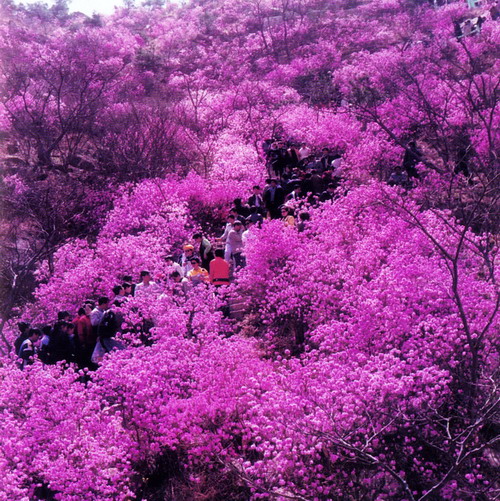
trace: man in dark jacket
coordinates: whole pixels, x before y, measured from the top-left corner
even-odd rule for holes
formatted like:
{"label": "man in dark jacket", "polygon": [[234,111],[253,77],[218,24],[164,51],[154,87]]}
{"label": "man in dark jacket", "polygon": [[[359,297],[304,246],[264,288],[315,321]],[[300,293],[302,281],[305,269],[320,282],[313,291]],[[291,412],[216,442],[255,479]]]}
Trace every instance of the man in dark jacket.
{"label": "man in dark jacket", "polygon": [[269,189],[265,193],[264,198],[265,206],[272,218],[276,219],[280,217],[280,213],[279,208],[284,203],[285,193],[282,187],[278,183],[276,179],[272,179],[270,185]]}
{"label": "man in dark jacket", "polygon": [[329,148],[326,147],[322,149],[322,155],[320,161],[322,171],[330,170],[331,164],[331,163],[335,158],[331,153]]}
{"label": "man in dark jacket", "polygon": [[50,340],[48,350],[50,355],[48,363],[54,363],[62,361],[70,362],[74,360],[74,346],[70,338],[70,329],[74,328],[72,323],[64,321],[59,321],[55,323]]}
{"label": "man in dark jacket", "polygon": [[256,185],[254,186],[253,187],[253,193],[248,199],[248,205],[250,208],[254,207],[258,207],[259,213],[264,207],[264,202],[261,194],[261,190],[260,186]]}
{"label": "man in dark jacket", "polygon": [[410,141],[405,151],[403,161],[402,167],[406,172],[409,179],[413,178],[418,179],[420,178],[419,174],[415,166],[422,160],[422,156],[419,150],[415,141]]}
{"label": "man in dark jacket", "polygon": [[19,356],[22,360],[22,368],[33,363],[35,354],[37,349],[35,345],[41,336],[41,331],[37,329],[29,329],[28,336],[22,343],[19,349]]}
{"label": "man in dark jacket", "polygon": [[335,184],[331,182],[328,186],[327,190],[322,193],[320,197],[320,202],[324,202],[333,200],[335,193]]}

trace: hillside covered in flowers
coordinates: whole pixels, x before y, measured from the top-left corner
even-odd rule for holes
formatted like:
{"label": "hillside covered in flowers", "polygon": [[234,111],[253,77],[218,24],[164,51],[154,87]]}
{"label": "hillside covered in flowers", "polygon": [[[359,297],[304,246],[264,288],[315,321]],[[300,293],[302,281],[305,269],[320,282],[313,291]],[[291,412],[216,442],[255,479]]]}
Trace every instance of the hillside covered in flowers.
{"label": "hillside covered in flowers", "polygon": [[1,238],[0,275],[0,501],[55,500],[241,501],[252,500],[488,501],[499,497],[500,429],[499,147],[499,8],[496,2],[367,0],[193,0],[181,5],[153,1],[119,8],[109,17],[70,14],[66,4],[21,6],[2,0],[0,35]]}

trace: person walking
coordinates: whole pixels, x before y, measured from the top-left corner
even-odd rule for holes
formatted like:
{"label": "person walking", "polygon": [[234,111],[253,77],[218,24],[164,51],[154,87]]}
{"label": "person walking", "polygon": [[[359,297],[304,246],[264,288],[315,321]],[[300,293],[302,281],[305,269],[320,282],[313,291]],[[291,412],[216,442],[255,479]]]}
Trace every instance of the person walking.
{"label": "person walking", "polygon": [[244,229],[241,221],[235,221],[233,230],[229,233],[228,238],[228,242],[231,248],[231,256],[234,261],[235,268],[239,268],[245,266],[245,260],[243,254],[243,241],[242,237]]}

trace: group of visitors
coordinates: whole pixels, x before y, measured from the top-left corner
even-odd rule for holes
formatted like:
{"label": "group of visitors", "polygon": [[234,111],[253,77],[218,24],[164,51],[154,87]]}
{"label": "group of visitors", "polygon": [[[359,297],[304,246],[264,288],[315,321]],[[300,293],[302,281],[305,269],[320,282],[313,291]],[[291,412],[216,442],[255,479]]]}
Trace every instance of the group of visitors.
{"label": "group of visitors", "polygon": [[[337,195],[337,188],[342,178],[342,159],[338,152],[332,153],[329,148],[324,148],[319,156],[313,155],[307,145],[288,145],[282,141],[264,141],[264,148],[269,166],[276,176],[267,178],[264,187],[254,184],[248,199],[235,198],[221,235],[211,240],[201,232],[194,233],[190,242],[184,244],[180,256],[169,255],[165,257],[165,266],[162,272],[154,277],[147,269],[140,272],[140,280],[135,283],[131,275],[124,276],[122,283],[112,288],[112,300],[107,296],[85,301],[74,315],[67,311],[60,311],[54,324],[34,328],[23,322],[19,323],[20,332],[15,344],[15,351],[23,368],[37,357],[46,364],[54,364],[61,361],[74,362],[80,367],[93,368],[105,352],[123,347],[114,337],[122,329],[123,319],[120,307],[131,297],[172,295],[178,298],[186,297],[193,288],[209,284],[217,288],[229,284],[234,271],[246,265],[246,246],[253,227],[260,227],[264,219],[282,219],[284,226],[296,228],[300,233],[306,229],[310,216],[305,207],[334,199]],[[410,172],[413,177],[418,176],[415,170],[415,155],[408,155],[405,159],[405,173]],[[390,183],[401,185],[408,179],[402,169],[391,176]]]}
{"label": "group of visitors", "polygon": [[310,217],[308,212],[301,212],[297,221],[294,213],[302,202],[322,202],[333,199],[340,178],[331,174],[339,174],[340,163],[334,164],[340,157],[329,153],[326,147],[318,161],[318,169],[310,168],[314,158],[305,144],[298,150],[292,149],[292,162],[283,161],[281,144],[278,153],[275,146],[271,144],[269,158],[274,160],[273,167],[280,178],[268,178],[263,189],[258,185],[253,186],[251,194],[245,202],[240,198],[234,200],[221,235],[212,242],[200,232],[194,233],[191,242],[185,243],[179,256],[170,255],[165,257],[165,271],[154,278],[148,270],[140,271],[140,281],[135,284],[131,275],[123,276],[123,282],[112,289],[112,300],[107,296],[85,301],[74,315],[67,311],[59,312],[55,323],[35,329],[25,322],[18,323],[19,331],[14,347],[22,368],[32,363],[36,357],[46,364],[55,364],[59,362],[74,362],[81,368],[94,368],[103,354],[115,348],[119,349],[123,347],[115,338],[123,323],[120,307],[131,297],[170,295],[178,297],[186,297],[190,290],[204,284],[211,284],[216,288],[229,284],[235,270],[246,265],[246,247],[249,234],[254,226],[260,227],[265,218],[283,220],[284,225],[303,231]]}
{"label": "group of visitors", "polygon": [[[19,334],[14,343],[14,349],[20,360],[21,369],[32,363],[37,356],[44,364],[51,365],[64,361],[68,363],[75,362],[81,368],[94,366],[92,355],[99,340],[101,349],[105,352],[121,346],[113,338],[120,328],[121,321],[119,313],[110,308],[111,300],[107,297],[99,297],[97,304],[92,300],[86,300],[74,315],[67,311],[60,311],[55,322],[36,329],[25,322],[18,323]],[[119,303],[117,298],[115,304]],[[114,292],[118,292],[115,287]]]}
{"label": "group of visitors", "polygon": [[[124,347],[115,337],[117,333],[122,331],[124,325],[121,307],[132,297],[157,297],[163,294],[171,294],[178,297],[185,297],[191,288],[203,283],[210,283],[216,288],[230,283],[230,265],[224,258],[224,251],[217,248],[212,255],[211,246],[207,239],[195,234],[194,242],[199,241],[199,246],[195,252],[195,245],[185,244],[179,260],[170,255],[165,258],[165,273],[159,274],[157,280],[153,280],[152,274],[146,270],[140,271],[140,281],[133,284],[133,277],[129,275],[123,277],[123,283],[112,287],[112,298],[102,295],[96,302],[90,299],[85,301],[74,315],[67,311],[60,311],[54,323],[35,329],[25,322],[18,323],[19,334],[14,344],[14,350],[20,360],[21,369],[33,363],[36,357],[49,366],[60,362],[75,363],[81,368],[95,368],[106,352]],[[151,327],[147,318],[139,328],[142,335]],[[201,266],[200,253],[204,260],[209,260],[209,272]]]}
{"label": "group of visitors", "polygon": [[286,196],[292,198],[309,196],[309,203],[316,203],[321,200],[321,194],[325,192],[330,184],[334,189],[338,186],[344,175],[343,169],[342,150],[338,149],[334,151],[327,147],[323,148],[320,153],[316,153],[305,143],[297,144],[290,141],[270,140],[263,141],[263,148],[268,172],[276,177]]}
{"label": "group of visitors", "polygon": [[271,173],[282,179],[287,172],[297,168],[308,173],[313,170],[320,173],[335,171],[339,173],[342,161],[342,152],[340,149],[336,151],[332,151],[327,147],[322,148],[321,153],[316,153],[305,143],[298,144],[291,141],[287,141],[275,139],[268,139],[263,142],[262,146],[266,161],[268,172]]}
{"label": "group of visitors", "polygon": [[[49,365],[60,362],[75,363],[81,368],[95,368],[104,354],[114,349],[123,349],[123,345],[115,339],[116,334],[121,331],[124,325],[121,307],[132,297],[157,297],[163,294],[169,294],[179,297],[186,297],[190,289],[199,285],[210,283],[217,288],[230,283],[230,263],[224,260],[224,249],[212,249],[211,243],[199,233],[194,233],[192,243],[184,244],[182,255],[177,259],[173,256],[166,256],[164,271],[153,280],[152,274],[146,270],[140,271],[140,281],[135,284],[131,275],[124,276],[122,283],[112,288],[112,298],[105,296],[99,297],[97,301],[86,300],[74,315],[67,311],[60,311],[55,322],[36,329],[25,322],[18,323],[19,334],[14,344],[14,350],[20,360],[21,369],[33,363],[36,358]],[[149,320],[145,319],[138,331],[143,335],[151,326]],[[236,258],[237,265],[242,262]],[[237,241],[232,237],[231,242]],[[230,258],[235,258],[233,253]]]}
{"label": "group of visitors", "polygon": [[[268,200],[264,199],[264,204],[271,217],[279,217],[279,211],[282,204],[289,200],[306,198],[308,203],[312,205],[333,199],[334,194],[345,174],[341,149],[332,150],[325,146],[320,153],[315,152],[305,143],[299,144],[289,141],[267,139],[263,142],[262,146],[266,160],[266,164],[269,172],[274,174],[278,187],[273,187],[268,193]],[[416,167],[422,159],[422,155],[415,141],[409,141],[400,166],[395,167],[388,180],[388,184],[392,186],[400,186],[406,189],[411,189],[415,181],[421,179]],[[269,178],[266,183],[270,182]]]}
{"label": "group of visitors", "polygon": [[304,212],[300,216],[300,222],[296,224],[292,208],[283,203],[289,200],[300,198],[298,189],[287,194],[276,179],[269,179],[263,191],[257,184],[245,204],[242,199],[234,199],[234,206],[230,209],[224,229],[220,236],[213,239],[213,243],[201,232],[194,233],[190,242],[184,244],[180,256],[169,255],[164,258],[165,265],[162,271],[153,277],[150,271],[144,270],[140,272],[140,280],[134,283],[132,275],[122,276],[122,283],[112,288],[112,298],[103,295],[96,301],[87,299],[73,316],[68,310],[59,312],[55,323],[35,329],[25,322],[18,323],[20,332],[14,347],[22,368],[32,363],[36,357],[46,364],[55,364],[59,362],[74,362],[81,368],[93,368],[106,352],[124,347],[114,337],[122,330],[123,320],[121,308],[130,297],[158,297],[166,293],[178,298],[185,298],[193,288],[210,284],[216,289],[229,284],[234,271],[246,265],[245,251],[249,234],[254,226],[260,226],[265,217],[281,218],[286,226],[296,227],[302,232],[310,215]]}

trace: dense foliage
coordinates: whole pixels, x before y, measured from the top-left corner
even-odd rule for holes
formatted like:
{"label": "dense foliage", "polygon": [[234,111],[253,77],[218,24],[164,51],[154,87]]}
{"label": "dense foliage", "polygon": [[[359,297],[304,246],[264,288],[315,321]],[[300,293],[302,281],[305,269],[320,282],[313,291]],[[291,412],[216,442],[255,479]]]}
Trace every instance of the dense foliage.
{"label": "dense foliage", "polygon": [[[2,72],[1,132],[3,136],[2,309],[0,351],[0,500],[49,499],[104,499],[489,500],[498,496],[499,413],[498,152],[499,25],[489,4],[471,11],[462,1],[438,5],[415,1],[195,0],[183,7],[157,4],[119,9],[109,18],[69,15],[62,2],[53,8],[19,7],[3,0],[2,15],[9,20],[0,27]],[[304,232],[272,219],[250,229],[245,266],[223,294],[209,286],[196,288],[181,300],[170,294],[132,298],[120,308],[127,328],[119,336],[126,349],[107,354],[96,371],[37,362],[20,370],[12,347],[19,319],[38,325],[54,321],[59,310],[76,311],[85,299],[106,295],[124,277],[147,269],[159,281],[166,275],[165,255],[178,253],[197,229],[211,236],[220,233],[233,198],[247,196],[267,175],[261,140],[276,136],[307,144],[315,151],[327,145],[342,155],[345,175],[333,201],[296,209],[311,214]],[[387,178],[404,157],[410,158],[420,174],[411,189],[387,185]],[[473,16],[484,16],[477,33],[457,34],[457,27]],[[244,301],[243,319],[229,319],[224,313],[225,302]]]}

